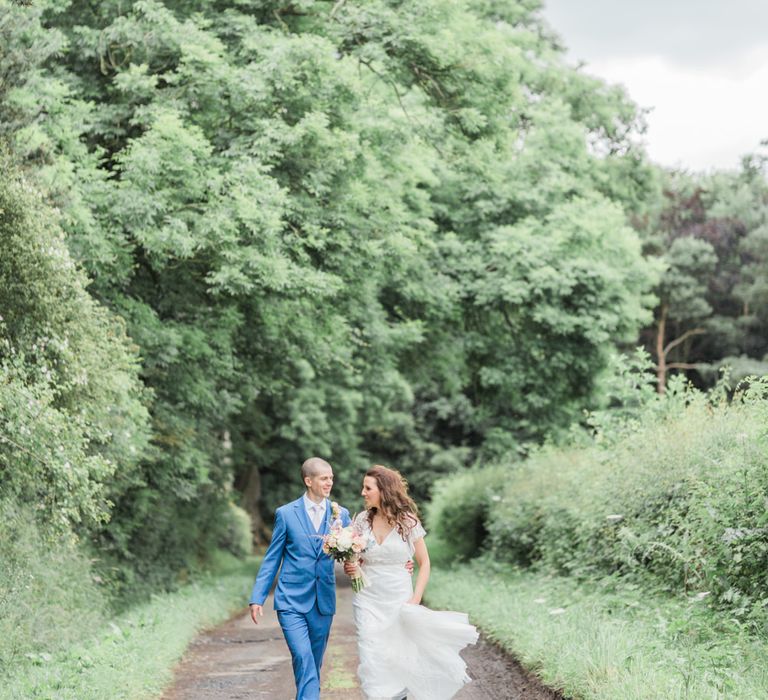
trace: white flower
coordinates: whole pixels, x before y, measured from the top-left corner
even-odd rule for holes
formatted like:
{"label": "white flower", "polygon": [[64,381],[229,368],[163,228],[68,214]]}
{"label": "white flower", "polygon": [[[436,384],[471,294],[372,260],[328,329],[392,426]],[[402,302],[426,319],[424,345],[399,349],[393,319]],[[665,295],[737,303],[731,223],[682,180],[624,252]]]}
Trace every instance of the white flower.
{"label": "white flower", "polygon": [[345,529],[340,532],[337,541],[339,549],[345,551],[350,549],[353,543],[353,533],[349,530]]}
{"label": "white flower", "polygon": [[560,615],[565,613],[567,611],[563,608],[556,608],[549,610],[549,614],[552,615]]}

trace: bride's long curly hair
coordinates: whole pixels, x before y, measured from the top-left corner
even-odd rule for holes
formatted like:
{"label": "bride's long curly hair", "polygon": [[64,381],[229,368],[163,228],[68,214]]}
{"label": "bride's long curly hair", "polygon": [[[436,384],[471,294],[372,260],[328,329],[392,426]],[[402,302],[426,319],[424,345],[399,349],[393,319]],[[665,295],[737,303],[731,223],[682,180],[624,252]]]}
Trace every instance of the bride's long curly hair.
{"label": "bride's long curly hair", "polygon": [[[407,481],[398,471],[382,465],[374,465],[367,471],[365,476],[374,478],[380,492],[380,502],[382,514],[397,530],[401,537],[405,540],[413,527],[417,524],[419,515],[418,508],[413,500],[409,495]],[[368,512],[369,525],[373,528],[373,520],[378,508],[373,507]]]}

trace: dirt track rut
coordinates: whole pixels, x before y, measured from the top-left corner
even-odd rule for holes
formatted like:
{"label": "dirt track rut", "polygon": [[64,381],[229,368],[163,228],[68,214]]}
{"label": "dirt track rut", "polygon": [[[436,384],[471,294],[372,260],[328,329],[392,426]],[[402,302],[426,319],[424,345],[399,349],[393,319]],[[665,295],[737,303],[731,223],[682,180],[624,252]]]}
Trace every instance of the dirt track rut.
{"label": "dirt track rut", "polygon": [[[290,656],[270,601],[265,606],[263,621],[257,626],[253,624],[246,610],[221,625],[198,636],[190,646],[175,671],[173,683],[162,696],[162,700],[291,700],[295,695]],[[455,696],[455,700],[559,700],[562,696],[544,687],[513,659],[482,638],[478,644],[462,652],[473,680]],[[357,660],[355,633],[351,610],[352,592],[343,573],[338,579],[338,604],[321,678],[322,700],[363,700],[356,674]]]}

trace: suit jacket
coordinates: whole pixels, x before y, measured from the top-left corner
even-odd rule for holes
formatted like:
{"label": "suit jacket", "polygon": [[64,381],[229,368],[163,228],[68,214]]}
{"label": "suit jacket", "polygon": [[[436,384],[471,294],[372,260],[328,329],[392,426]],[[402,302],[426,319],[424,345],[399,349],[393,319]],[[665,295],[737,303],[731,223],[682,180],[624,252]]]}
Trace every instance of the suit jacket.
{"label": "suit jacket", "polygon": [[[277,612],[290,610],[302,613],[310,612],[316,601],[321,614],[332,615],[336,609],[334,565],[333,559],[322,552],[322,536],[328,532],[331,524],[331,503],[327,498],[325,518],[317,533],[306,512],[302,497],[281,507],[276,511],[272,538],[257,575],[249,603],[263,605],[273,584],[276,574],[280,570],[274,598],[274,608]],[[343,526],[349,525],[351,521],[348,509],[340,508],[340,516]]]}

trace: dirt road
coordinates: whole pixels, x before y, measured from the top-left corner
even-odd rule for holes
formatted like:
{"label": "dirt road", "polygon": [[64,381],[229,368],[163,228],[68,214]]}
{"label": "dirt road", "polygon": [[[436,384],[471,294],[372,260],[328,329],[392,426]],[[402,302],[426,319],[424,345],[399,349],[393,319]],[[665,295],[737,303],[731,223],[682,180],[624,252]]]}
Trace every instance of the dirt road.
{"label": "dirt road", "polygon": [[[161,700],[291,700],[295,695],[290,656],[270,601],[265,606],[264,621],[255,627],[246,611],[220,626],[200,635],[190,646],[184,658],[175,670],[175,679]],[[470,674],[474,680],[455,696],[455,700],[560,700],[561,696],[546,688],[528,674],[513,660],[482,638],[479,643],[463,652]],[[357,661],[355,634],[351,611],[352,592],[343,574],[338,580],[338,604],[322,674],[322,700],[363,700],[356,675]]]}

